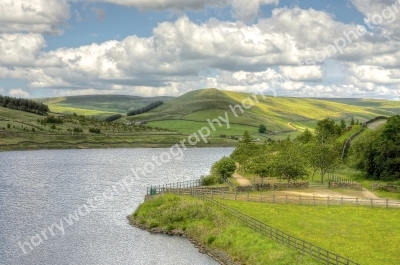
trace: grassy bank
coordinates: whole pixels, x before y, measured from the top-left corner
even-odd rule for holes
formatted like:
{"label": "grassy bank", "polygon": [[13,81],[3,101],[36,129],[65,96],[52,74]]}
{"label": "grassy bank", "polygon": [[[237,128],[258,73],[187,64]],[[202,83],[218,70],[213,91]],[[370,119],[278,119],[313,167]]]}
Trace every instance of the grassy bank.
{"label": "grassy bank", "polygon": [[400,216],[400,211],[395,209],[381,209],[376,208],[372,209],[363,207],[325,207],[265,204],[235,201],[227,201],[221,200],[221,202],[270,225],[297,237],[363,264],[374,265],[391,265],[400,263],[400,255],[398,251],[398,246],[400,243],[400,229],[398,223]]}
{"label": "grassy bank", "polygon": [[129,217],[131,222],[141,224],[148,228],[160,231],[184,231],[185,234],[196,241],[198,245],[204,245],[212,249],[220,250],[228,254],[233,260],[238,261],[242,264],[314,264],[318,262],[291,249],[277,243],[243,225],[223,211],[212,208],[206,203],[198,199],[186,196],[167,195],[167,194],[145,202],[139,206],[133,215]]}

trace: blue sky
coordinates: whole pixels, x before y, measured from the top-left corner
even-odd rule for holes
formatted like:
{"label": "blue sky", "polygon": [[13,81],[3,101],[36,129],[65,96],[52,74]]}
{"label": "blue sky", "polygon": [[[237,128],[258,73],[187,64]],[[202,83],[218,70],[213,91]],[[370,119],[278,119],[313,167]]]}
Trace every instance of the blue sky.
{"label": "blue sky", "polygon": [[[0,17],[0,93],[20,97],[44,97],[89,94],[123,94],[147,96],[162,95],[180,95],[192,90],[208,87],[247,92],[260,92],[282,96],[315,97],[362,97],[395,99],[399,97],[400,89],[399,17],[400,4],[393,0],[339,0],[335,1],[251,0],[161,0],[156,2],[139,0],[34,0],[15,0],[13,6],[9,0],[0,5],[3,14],[10,14]],[[282,75],[287,82],[280,82]]]}

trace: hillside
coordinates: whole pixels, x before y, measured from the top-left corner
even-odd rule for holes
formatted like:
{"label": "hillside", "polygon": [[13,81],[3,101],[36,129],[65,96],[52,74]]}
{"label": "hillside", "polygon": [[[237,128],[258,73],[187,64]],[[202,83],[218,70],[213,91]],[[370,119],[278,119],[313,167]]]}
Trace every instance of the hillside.
{"label": "hillside", "polygon": [[70,114],[75,113],[79,115],[91,115],[99,117],[103,117],[118,113],[125,114],[131,110],[142,108],[152,102],[160,100],[165,102],[174,98],[172,97],[145,97],[122,95],[84,95],[80,96],[59,97],[51,98],[45,98],[35,99],[49,105],[50,111],[61,113],[68,113]]}
{"label": "hillside", "polygon": [[161,106],[147,113],[126,118],[131,121],[149,121],[150,125],[172,129],[187,133],[192,133],[204,126],[208,126],[207,119],[212,119],[222,116],[227,111],[232,128],[228,130],[224,126],[214,134],[239,135],[248,130],[254,134],[263,137],[257,133],[258,126],[262,124],[266,126],[268,131],[273,132],[278,131],[278,137],[285,137],[289,134],[294,135],[306,128],[314,129],[318,120],[328,117],[338,120],[343,118],[348,121],[353,117],[362,122],[379,115],[391,115],[395,113],[400,113],[400,102],[395,101],[369,100],[356,99],[348,100],[349,104],[343,103],[347,100],[338,101],[307,98],[265,97],[257,96],[260,102],[242,113],[238,111],[239,116],[236,118],[228,106],[239,104],[251,94],[213,89],[204,89],[190,92],[167,102]]}

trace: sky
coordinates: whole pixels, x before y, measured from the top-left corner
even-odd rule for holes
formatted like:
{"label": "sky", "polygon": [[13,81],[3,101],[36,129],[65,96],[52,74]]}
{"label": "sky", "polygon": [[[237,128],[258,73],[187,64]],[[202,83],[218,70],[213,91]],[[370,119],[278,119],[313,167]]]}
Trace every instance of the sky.
{"label": "sky", "polygon": [[0,5],[0,94],[18,97],[49,97],[94,94],[116,94],[146,96],[178,96],[193,90],[212,87],[220,89],[252,93],[256,92],[278,96],[400,99],[400,0],[264,0],[1,0]]}

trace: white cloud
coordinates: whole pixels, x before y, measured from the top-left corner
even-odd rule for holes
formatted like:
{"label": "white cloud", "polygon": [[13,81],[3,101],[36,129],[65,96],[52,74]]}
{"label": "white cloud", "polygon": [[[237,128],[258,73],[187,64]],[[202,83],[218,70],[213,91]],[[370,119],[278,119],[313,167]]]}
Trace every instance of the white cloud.
{"label": "white cloud", "polygon": [[29,98],[30,96],[30,94],[22,89],[20,88],[16,88],[18,89],[10,89],[9,94],[9,96],[20,98]]}
{"label": "white cloud", "polygon": [[282,75],[287,77],[288,78],[293,81],[322,81],[324,74],[320,66],[300,66],[296,67],[286,66],[280,66],[280,71]]}
{"label": "white cloud", "polygon": [[[356,93],[375,90],[388,94],[385,89],[396,91],[400,73],[396,70],[390,70],[385,63],[393,66],[400,63],[399,42],[375,33],[367,33],[357,38],[352,38],[343,49],[344,53],[334,52],[330,57],[340,64],[344,62],[349,67],[347,75],[357,81],[346,79],[345,85],[329,85],[317,83],[325,78],[322,64],[298,66],[308,58],[314,58],[316,54],[323,52],[339,38],[347,38],[342,34],[357,30],[357,25],[338,22],[330,15],[325,12],[311,9],[305,10],[297,8],[275,8],[270,18],[260,20],[257,24],[248,25],[242,22],[224,22],[213,19],[203,23],[195,23],[184,16],[173,22],[159,23],[153,30],[152,36],[146,37],[130,36],[120,41],[115,40],[73,48],[62,48],[48,52],[42,51],[47,44],[40,34],[0,34],[0,78],[12,78],[26,80],[31,88],[53,88],[67,95],[70,88],[75,94],[97,91],[147,95],[178,95],[195,88],[214,86],[226,89],[241,91],[265,90],[279,79],[280,74],[290,77],[289,81],[276,84],[277,93],[281,95],[324,95],[340,93],[347,96],[352,89]],[[148,0],[147,5],[156,3]],[[316,82],[311,87],[308,82]],[[261,5],[266,2],[255,1]]]}
{"label": "white cloud", "polygon": [[0,33],[28,32],[35,33],[53,33],[60,34],[62,31],[57,27],[66,22],[70,16],[70,9],[67,0],[2,0],[0,3]]}

